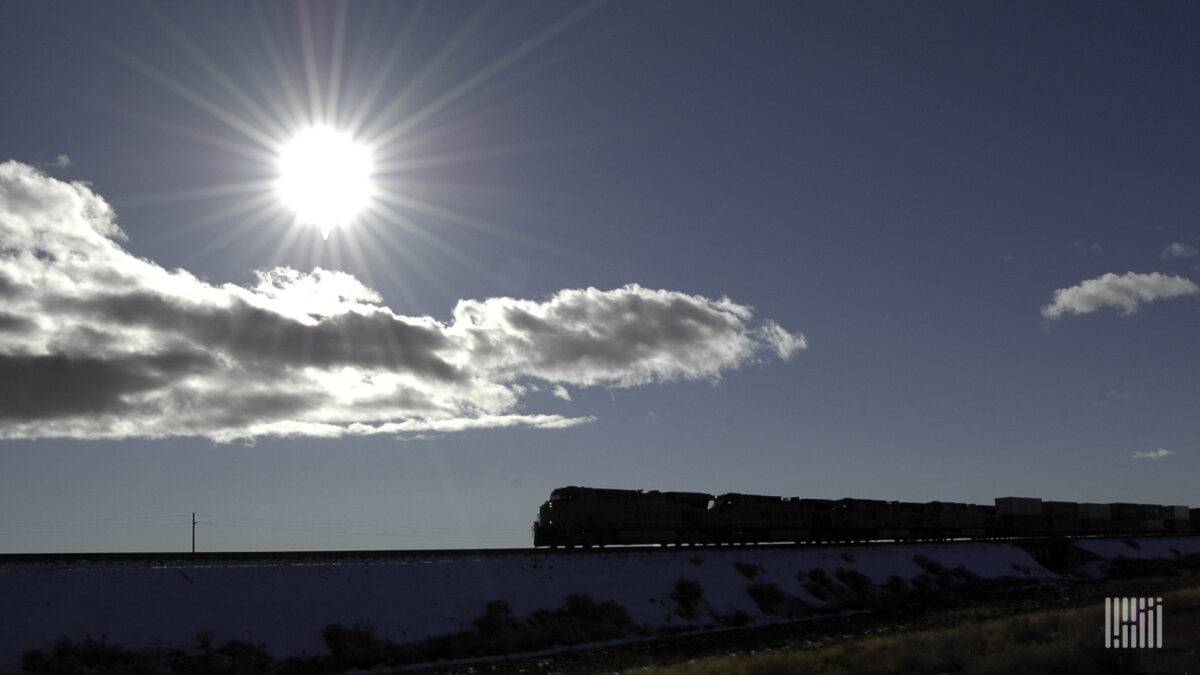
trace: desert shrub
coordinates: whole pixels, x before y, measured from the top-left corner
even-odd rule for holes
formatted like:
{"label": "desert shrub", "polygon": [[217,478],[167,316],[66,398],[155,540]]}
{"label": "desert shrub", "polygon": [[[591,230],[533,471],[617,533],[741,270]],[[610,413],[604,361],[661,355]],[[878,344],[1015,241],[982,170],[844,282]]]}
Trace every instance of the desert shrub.
{"label": "desert shrub", "polygon": [[808,581],[802,582],[802,585],[806,591],[815,598],[822,601],[829,601],[833,596],[832,590],[828,587]]}
{"label": "desert shrub", "polygon": [[[536,611],[523,619],[513,617],[509,605],[501,600],[486,604],[484,614],[474,621],[475,629],[430,638],[411,646],[411,652],[395,652],[408,661],[423,661],[464,658],[539,650],[555,646],[568,646],[623,637],[638,631],[626,609],[611,600],[598,602],[591,595],[578,593],[566,596],[562,608]],[[389,657],[387,665],[395,665],[397,661]]]}
{"label": "desert shrub", "polygon": [[843,568],[838,568],[835,572],[834,576],[853,592],[861,594],[864,593],[869,593],[874,590],[874,586],[870,578],[860,572]]}
{"label": "desert shrub", "polygon": [[982,577],[968,569],[963,565],[960,564],[951,571],[952,576],[965,583],[977,583],[981,581]]}
{"label": "desert shrub", "polygon": [[485,638],[494,638],[513,628],[514,623],[511,608],[505,600],[494,600],[486,604],[484,614],[472,622],[478,630]]}
{"label": "desert shrub", "polygon": [[698,607],[703,599],[703,587],[696,581],[681,577],[676,582],[670,597],[677,605],[677,614],[686,619],[695,619],[698,614]]}
{"label": "desert shrub", "polygon": [[632,625],[632,621],[626,609],[612,600],[597,602],[591,595],[584,593],[567,595],[565,602],[565,612],[567,616],[595,623],[624,627]]}
{"label": "desert shrub", "polygon": [[1127,578],[1165,576],[1175,576],[1181,574],[1180,569],[1188,567],[1187,560],[1173,560],[1162,558],[1147,559],[1129,558],[1119,556],[1111,561],[1112,576],[1118,578]]}
{"label": "desert shrub", "polygon": [[747,586],[747,592],[761,611],[767,614],[775,614],[782,610],[787,600],[787,594],[774,582],[766,582],[759,580]]}
{"label": "desert shrub", "polygon": [[745,577],[752,580],[763,570],[759,565],[739,561],[734,563],[734,567]]}
{"label": "desert shrub", "polygon": [[919,554],[913,557],[913,561],[927,573],[936,576],[943,576],[949,573],[947,569],[939,562],[931,560],[925,556]]}
{"label": "desert shrub", "polygon": [[271,671],[276,661],[261,646],[234,640],[213,649],[212,633],[206,632],[198,636],[196,648],[192,650],[179,649],[167,651],[153,649],[131,650],[105,640],[60,638],[47,651],[31,650],[24,654],[21,663],[22,670],[28,672],[63,673],[119,673],[131,675],[167,673],[224,675],[266,673]]}
{"label": "desert shrub", "polygon": [[78,641],[64,637],[54,642],[48,653],[37,650],[27,651],[23,656],[21,665],[23,670],[31,672],[43,672],[62,673],[95,671],[104,672],[114,671],[135,673],[152,672],[150,660],[144,655],[127,649],[103,639],[98,640],[88,637]]}
{"label": "desert shrub", "polygon": [[347,628],[340,624],[332,624],[323,629],[321,633],[322,639],[334,660],[340,665],[350,668],[366,668],[384,661],[385,643],[377,638],[373,627],[360,624]]}
{"label": "desert shrub", "polygon": [[751,619],[750,615],[741,610],[736,610],[725,617],[724,621],[728,625],[737,627],[744,626],[750,623]]}
{"label": "desert shrub", "polygon": [[907,593],[910,589],[907,581],[898,575],[892,575],[883,583],[882,588],[889,593],[900,595]]}
{"label": "desert shrub", "polygon": [[825,570],[821,568],[814,568],[808,572],[808,577],[811,582],[827,588],[832,588],[833,584],[833,581]]}
{"label": "desert shrub", "polygon": [[934,586],[934,579],[927,574],[922,574],[912,579],[911,584],[914,589],[921,592],[926,592],[931,590]]}

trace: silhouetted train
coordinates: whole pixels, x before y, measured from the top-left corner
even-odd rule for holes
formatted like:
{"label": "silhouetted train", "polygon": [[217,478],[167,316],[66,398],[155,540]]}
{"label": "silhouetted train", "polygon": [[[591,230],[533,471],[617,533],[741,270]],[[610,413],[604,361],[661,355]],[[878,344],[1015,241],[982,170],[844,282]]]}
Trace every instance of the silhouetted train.
{"label": "silhouetted train", "polygon": [[858,499],[812,499],[730,493],[717,496],[701,493],[588,488],[571,486],[553,490],[550,499],[541,506],[533,530],[534,546],[590,546],[646,544],[681,545],[786,542],[843,542],[889,540],[909,541],[1121,535],[1182,534],[1200,530],[1200,508],[1126,503],[1097,504],[1010,497],[995,499],[995,506],[947,502],[920,503]]}

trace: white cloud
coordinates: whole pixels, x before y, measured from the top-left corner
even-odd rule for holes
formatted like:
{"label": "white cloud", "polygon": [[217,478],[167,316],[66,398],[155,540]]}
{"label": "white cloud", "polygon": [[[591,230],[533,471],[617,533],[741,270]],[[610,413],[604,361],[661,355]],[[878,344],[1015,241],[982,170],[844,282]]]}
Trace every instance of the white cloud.
{"label": "white cloud", "polygon": [[568,390],[564,386],[560,385],[556,385],[552,391],[553,396],[566,401],[571,401],[572,398]]}
{"label": "white cloud", "polygon": [[1099,406],[1112,402],[1121,401],[1126,400],[1130,398],[1129,394],[1115,389],[1110,389],[1096,396],[1094,405]]}
{"label": "white cloud", "polygon": [[1143,459],[1158,460],[1174,454],[1174,452],[1163,448],[1159,448],[1151,451],[1136,451],[1130,456],[1135,459]]}
{"label": "white cloud", "polygon": [[1109,273],[1097,278],[1086,280],[1076,285],[1055,291],[1052,301],[1041,309],[1041,315],[1047,319],[1057,319],[1068,314],[1089,314],[1105,307],[1120,308],[1126,315],[1135,312],[1141,303],[1200,294],[1200,286],[1185,277],[1164,275],[1157,272],[1146,274],[1128,272],[1123,275]]}
{"label": "white cloud", "polygon": [[807,338],[801,333],[791,333],[784,329],[772,320],[766,320],[759,329],[759,335],[762,340],[771,346],[780,358],[786,362],[797,352],[808,348]]}
{"label": "white cloud", "polygon": [[1188,258],[1200,255],[1200,251],[1196,247],[1183,242],[1174,242],[1164,248],[1160,254],[1160,258],[1165,259],[1171,259]]}
{"label": "white cloud", "polygon": [[394,313],[377,293],[346,272],[281,268],[259,271],[253,287],[208,283],[183,270],[168,270],[128,252],[109,205],[84,185],[51,179],[25,164],[0,163],[0,438],[98,438],[200,436],[222,441],[268,436],[332,437],[367,434],[413,434],[514,426],[562,428],[592,421],[591,417],[516,413],[523,396],[542,385],[566,392],[564,385],[622,387],[691,379],[714,380],[769,351],[786,360],[807,344],[773,322],[755,322],[752,309],[732,301],[632,285],[610,290],[562,290],[542,300],[498,298],[459,301],[449,322]]}

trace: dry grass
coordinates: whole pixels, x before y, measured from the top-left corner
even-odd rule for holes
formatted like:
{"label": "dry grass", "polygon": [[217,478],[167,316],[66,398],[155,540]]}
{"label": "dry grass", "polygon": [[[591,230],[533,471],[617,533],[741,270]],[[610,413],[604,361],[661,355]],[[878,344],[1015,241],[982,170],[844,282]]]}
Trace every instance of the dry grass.
{"label": "dry grass", "polygon": [[708,658],[655,671],[680,675],[764,675],[780,673],[979,673],[983,674],[1040,673],[1082,674],[1103,673],[1165,673],[1200,672],[1200,586],[1164,594],[1164,648],[1155,650],[1117,650],[1103,648],[1103,605],[1071,609],[1041,611],[940,629],[862,638],[816,648],[789,648],[768,653]]}

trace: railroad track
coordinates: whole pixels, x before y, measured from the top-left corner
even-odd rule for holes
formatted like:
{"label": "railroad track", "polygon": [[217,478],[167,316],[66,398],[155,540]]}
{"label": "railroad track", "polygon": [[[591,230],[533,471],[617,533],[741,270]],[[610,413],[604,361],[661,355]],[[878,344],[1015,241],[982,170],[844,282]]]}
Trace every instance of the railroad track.
{"label": "railroad track", "polygon": [[66,553],[14,553],[0,554],[0,566],[28,563],[132,562],[186,561],[196,562],[306,561],[359,559],[454,558],[473,558],[536,555],[546,556],[648,554],[675,552],[734,550],[778,550],[853,547],[952,545],[995,543],[1024,546],[1045,546],[1084,540],[1168,539],[1200,536],[1192,534],[1173,534],[1129,535],[1101,535],[1085,537],[993,538],[981,539],[848,541],[836,542],[735,544],[731,545],[657,545],[551,548],[399,549],[357,550],[198,552],[98,552]]}

